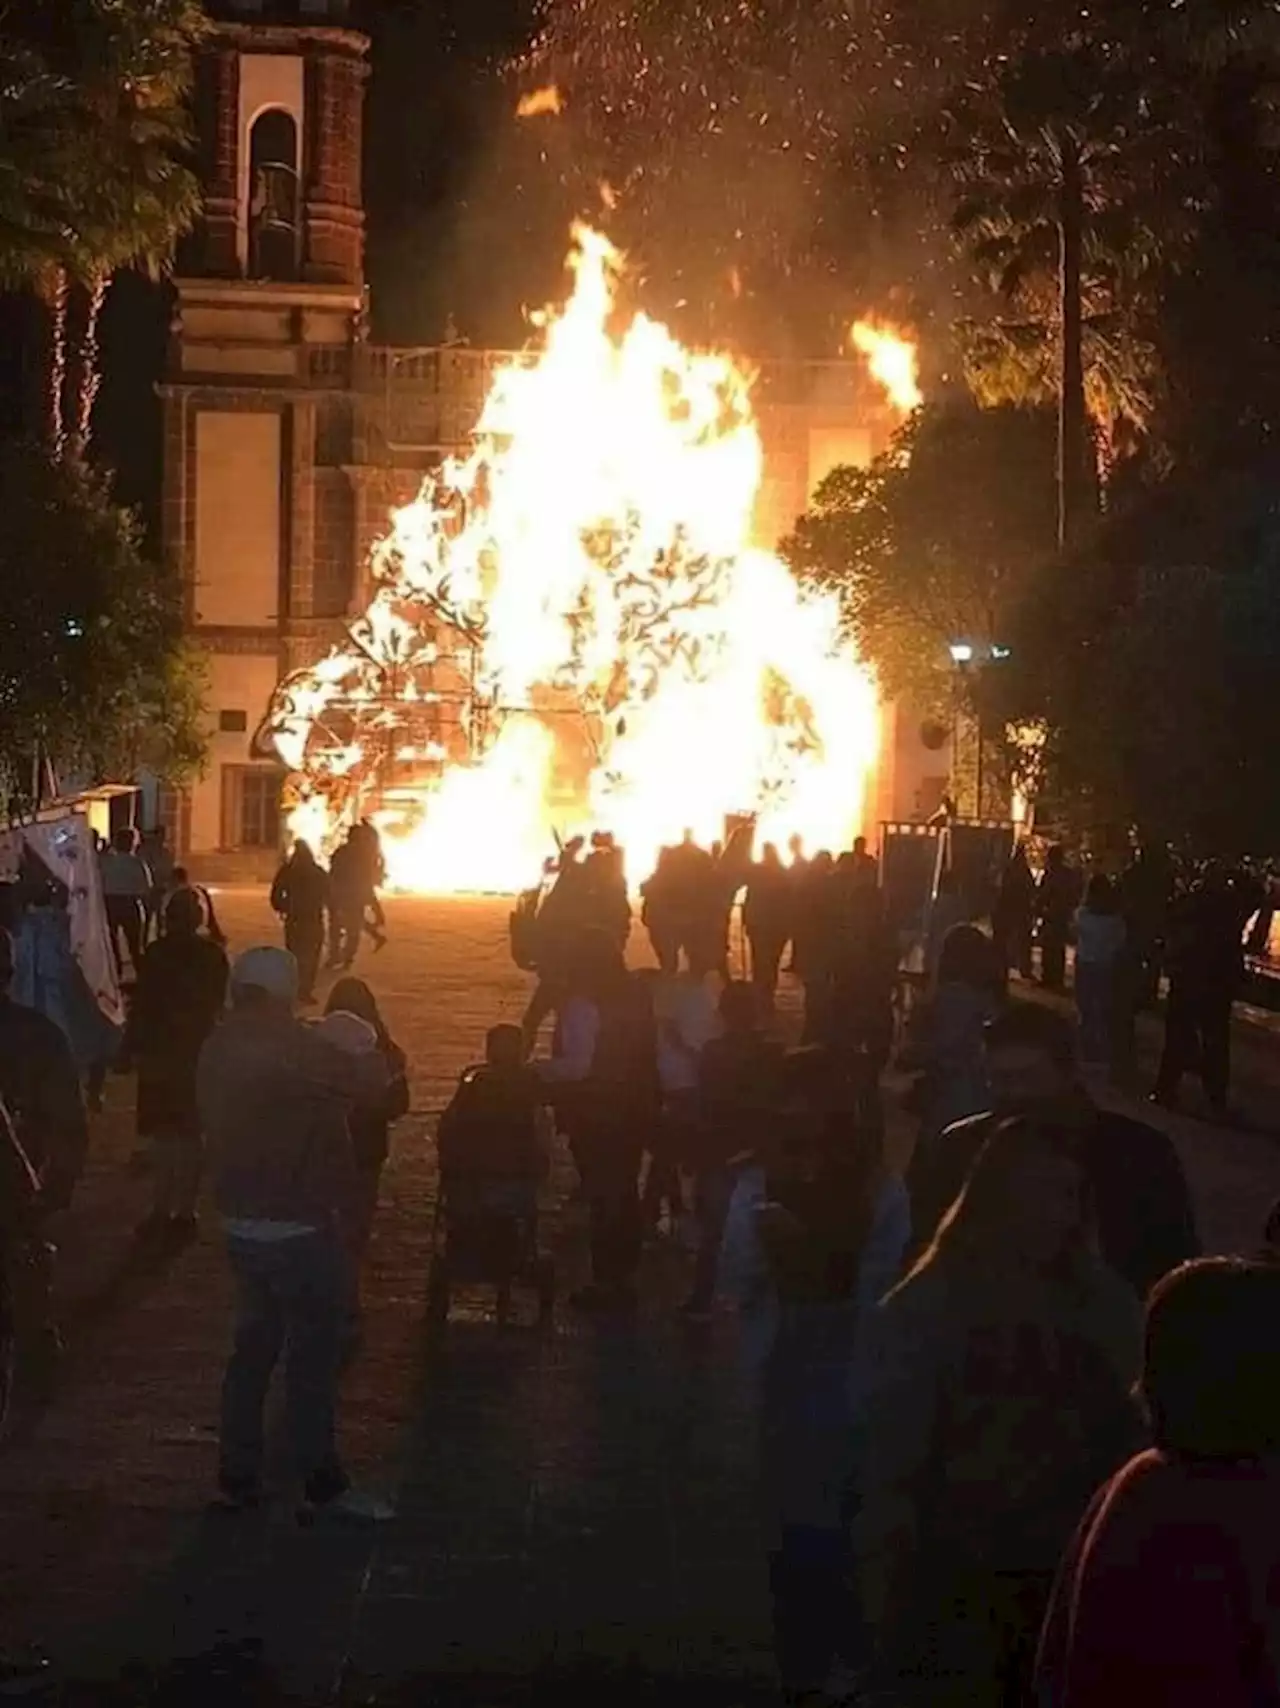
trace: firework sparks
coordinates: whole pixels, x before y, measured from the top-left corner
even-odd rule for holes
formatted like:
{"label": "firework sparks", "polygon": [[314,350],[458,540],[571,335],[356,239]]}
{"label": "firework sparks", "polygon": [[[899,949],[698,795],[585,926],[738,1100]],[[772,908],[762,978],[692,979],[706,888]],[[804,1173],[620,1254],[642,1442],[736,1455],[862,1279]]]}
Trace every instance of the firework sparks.
{"label": "firework sparks", "polygon": [[571,262],[575,286],[565,308],[548,314],[537,351],[499,371],[477,425],[472,455],[448,461],[414,503],[397,512],[373,559],[376,596],[341,649],[280,685],[265,731],[272,748],[294,774],[292,830],[325,846],[343,822],[369,814],[383,831],[393,883],[418,890],[515,890],[537,871],[554,835],[607,827],[629,848],[636,873],[688,827],[707,842],[722,835],[726,814],[755,813],[764,838],[802,834],[815,846],[843,846],[863,821],[865,780],[879,747],[875,687],[841,636],[835,599],[801,591],[782,561],[750,544],[763,460],[746,377],[727,356],[691,352],[643,314],[610,335],[623,262],[603,235],[579,227]]}

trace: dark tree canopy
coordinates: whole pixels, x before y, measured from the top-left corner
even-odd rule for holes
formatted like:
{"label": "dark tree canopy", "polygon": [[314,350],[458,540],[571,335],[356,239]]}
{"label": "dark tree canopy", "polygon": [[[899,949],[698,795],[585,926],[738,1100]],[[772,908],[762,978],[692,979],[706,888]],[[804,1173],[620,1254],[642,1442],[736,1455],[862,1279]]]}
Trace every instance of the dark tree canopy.
{"label": "dark tree canopy", "polygon": [[990,683],[993,712],[1006,718],[1041,717],[1048,725],[1048,777],[1058,811],[1087,823],[1138,823],[1148,831],[1212,852],[1270,852],[1280,845],[1280,796],[1274,786],[1275,756],[1280,738],[1280,603],[1275,592],[1280,571],[1280,474],[1273,460],[1254,469],[1207,480],[1177,471],[1150,497],[1102,531],[1076,561],[1046,565],[1030,582],[1012,632],[1013,651],[1007,666]]}
{"label": "dark tree canopy", "polygon": [[782,550],[803,581],[839,592],[849,630],[888,694],[905,696],[923,712],[946,706],[953,688],[950,644],[963,640],[984,651],[1007,643],[1009,627],[1036,566],[1054,550],[1054,432],[1050,414],[1009,407],[984,410],[958,399],[920,410],[898,434],[889,450],[865,469],[837,468],[824,483]]}
{"label": "dark tree canopy", "polygon": [[0,752],[11,769],[10,788],[21,789],[28,775],[24,761],[39,750],[63,768],[101,777],[132,777],[142,765],[179,780],[203,755],[198,673],[183,633],[182,589],[178,577],[145,554],[132,517],[112,503],[101,481],[79,463],[54,464],[39,447],[0,443],[0,564],[7,592],[0,610]]}

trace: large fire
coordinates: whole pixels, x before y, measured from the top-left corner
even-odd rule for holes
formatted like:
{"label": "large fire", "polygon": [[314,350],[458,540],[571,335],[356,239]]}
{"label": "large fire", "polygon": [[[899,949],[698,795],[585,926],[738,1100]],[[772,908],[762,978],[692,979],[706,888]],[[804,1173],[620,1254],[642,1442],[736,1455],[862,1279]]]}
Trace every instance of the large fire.
{"label": "large fire", "polygon": [[750,544],[763,458],[746,376],[727,356],[686,351],[664,327],[639,314],[616,335],[612,327],[622,259],[603,236],[579,227],[570,264],[576,284],[565,308],[546,317],[537,354],[498,371],[467,458],[451,460],[393,520],[373,559],[376,595],[340,650],[282,683],[263,731],[294,779],[290,831],[326,847],[343,824],[367,815],[382,829],[392,884],[421,891],[512,891],[529,883],[558,838],[602,828],[624,844],[634,877],[649,870],[660,846],[690,829],[706,844],[723,835],[727,815],[754,815],[761,840],[802,836],[810,847],[842,848],[860,827],[880,732],[875,688],[839,630],[835,599],[801,591],[782,561]]}
{"label": "large fire", "polygon": [[850,336],[853,347],[866,358],[871,374],[884,388],[892,404],[904,414],[910,414],[923,403],[923,395],[919,383],[917,347],[913,341],[891,326],[871,319],[861,319],[853,325]]}

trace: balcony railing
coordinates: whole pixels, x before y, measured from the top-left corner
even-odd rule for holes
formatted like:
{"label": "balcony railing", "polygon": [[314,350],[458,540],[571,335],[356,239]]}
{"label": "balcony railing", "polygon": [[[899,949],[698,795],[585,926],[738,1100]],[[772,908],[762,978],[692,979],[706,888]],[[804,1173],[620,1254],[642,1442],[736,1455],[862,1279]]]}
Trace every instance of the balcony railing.
{"label": "balcony railing", "polygon": [[300,257],[299,230],[299,180],[295,168],[281,163],[270,162],[254,166],[249,213],[250,265],[251,276],[260,279],[287,281],[297,278]]}

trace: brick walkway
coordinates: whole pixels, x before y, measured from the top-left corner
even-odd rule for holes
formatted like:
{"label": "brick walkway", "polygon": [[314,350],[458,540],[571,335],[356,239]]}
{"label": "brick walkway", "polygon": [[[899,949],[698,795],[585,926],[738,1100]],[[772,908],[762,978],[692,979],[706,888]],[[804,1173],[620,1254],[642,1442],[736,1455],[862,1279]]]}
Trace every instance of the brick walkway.
{"label": "brick walkway", "polygon": [[[752,1508],[751,1443],[724,1341],[690,1342],[672,1321],[680,1264],[670,1252],[650,1254],[645,1309],[634,1330],[592,1328],[560,1309],[553,1333],[496,1329],[484,1298],[464,1299],[444,1339],[429,1347],[421,1330],[434,1184],[430,1121],[491,1022],[518,1016],[527,991],[505,956],[504,911],[496,902],[391,902],[392,946],[363,965],[413,1063],[413,1112],[398,1130],[368,1270],[368,1341],[344,1391],[344,1444],[358,1475],[396,1497],[401,1518],[374,1538],[298,1531],[286,1507],[244,1521],[206,1518],[216,1396],[229,1325],[229,1293],[217,1241],[211,1233],[161,1275],[129,1269],[130,1231],[146,1207],[147,1182],[129,1175],[131,1086],[113,1081],[85,1185],[64,1242],[69,1368],[57,1402],[0,1453],[0,1648],[37,1643],[87,1686],[66,1700],[100,1703],[112,1678],[121,1704],[163,1701],[527,1702],[581,1680],[598,1700],[684,1697],[728,1704],[768,1696],[771,1673],[765,1588]],[[1220,1248],[1252,1244],[1265,1204],[1280,1193],[1280,1147],[1261,1133],[1221,1133],[1181,1120],[1174,1131],[1194,1181],[1207,1243]],[[242,948],[268,930],[262,897],[247,894],[219,898],[234,943]],[[566,1290],[581,1278],[582,1230],[571,1207],[549,1227]],[[1248,1062],[1254,1104],[1270,1101],[1270,1056]]]}

